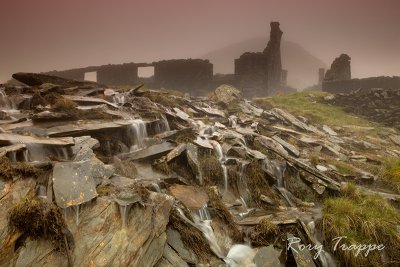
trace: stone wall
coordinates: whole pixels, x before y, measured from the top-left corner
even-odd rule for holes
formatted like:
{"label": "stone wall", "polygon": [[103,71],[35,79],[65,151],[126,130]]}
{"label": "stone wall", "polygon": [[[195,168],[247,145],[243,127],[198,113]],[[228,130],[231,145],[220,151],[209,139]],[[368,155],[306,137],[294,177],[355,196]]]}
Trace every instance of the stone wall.
{"label": "stone wall", "polygon": [[381,76],[379,77],[373,77],[361,79],[342,80],[332,81],[328,81],[324,80],[322,84],[322,90],[328,92],[336,94],[337,93],[347,93],[359,89],[363,90],[368,91],[374,88],[393,89],[400,89],[400,76],[387,77],[389,76]]}
{"label": "stone wall", "polygon": [[268,57],[263,53],[252,53],[246,52],[237,59],[235,59],[235,84],[237,87],[242,89],[242,92],[245,97],[249,97],[255,95],[267,95],[268,79]]}
{"label": "stone wall", "polygon": [[133,64],[123,64],[121,65],[110,65],[104,66],[98,69],[97,74],[97,82],[101,84],[112,85],[134,85],[138,83],[138,69],[137,65]]}
{"label": "stone wall", "polygon": [[197,89],[203,90],[207,90],[213,78],[213,65],[208,60],[194,59],[178,59],[176,60],[166,60],[153,63],[154,65],[154,86],[158,88],[164,88],[190,92]]}

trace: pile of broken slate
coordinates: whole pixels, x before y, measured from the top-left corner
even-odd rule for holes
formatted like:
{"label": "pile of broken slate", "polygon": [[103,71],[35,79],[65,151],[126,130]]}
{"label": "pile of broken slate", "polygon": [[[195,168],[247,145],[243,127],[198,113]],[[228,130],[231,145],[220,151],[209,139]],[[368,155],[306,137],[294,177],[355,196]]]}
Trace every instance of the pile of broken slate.
{"label": "pile of broken slate", "polygon": [[[79,82],[40,74],[18,73],[13,77],[25,85],[1,84],[0,154],[1,158],[0,183],[0,266],[191,266],[199,264],[206,266],[283,266],[290,263],[299,266],[323,266],[330,257],[328,252],[320,253],[319,257],[314,257],[316,251],[303,250],[299,254],[286,249],[285,239],[297,237],[305,244],[317,244],[315,224],[321,216],[321,200],[339,191],[342,183],[351,179],[370,186],[378,178],[361,168],[349,178],[328,161],[313,162],[315,155],[348,162],[375,164],[389,156],[400,156],[400,137],[394,129],[381,138],[366,136],[363,140],[351,138],[344,127],[311,124],[306,118],[295,116],[277,107],[265,110],[242,98],[239,90],[224,84],[206,97],[191,98],[172,93],[145,89],[141,86],[123,91],[92,82]],[[8,218],[10,209],[27,198],[36,199],[57,206],[65,222],[68,238],[63,250],[56,249],[46,237],[34,238],[23,232],[10,231]],[[278,232],[272,238],[263,236],[260,230],[265,222],[277,226]],[[37,170],[38,175],[15,171],[12,178],[7,176],[8,170],[20,170],[23,165]],[[398,201],[400,197],[394,194],[375,192],[393,201]]]}

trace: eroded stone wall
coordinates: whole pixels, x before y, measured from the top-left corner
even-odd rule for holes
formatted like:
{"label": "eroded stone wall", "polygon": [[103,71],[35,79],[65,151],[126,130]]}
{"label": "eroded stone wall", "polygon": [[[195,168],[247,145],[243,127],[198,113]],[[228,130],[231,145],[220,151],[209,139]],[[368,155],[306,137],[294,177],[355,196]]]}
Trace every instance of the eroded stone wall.
{"label": "eroded stone wall", "polygon": [[207,89],[212,81],[213,77],[213,65],[208,60],[194,59],[179,59],[175,60],[166,60],[153,63],[154,65],[154,87],[172,89],[188,92],[198,89]]}
{"label": "eroded stone wall", "polygon": [[374,88],[393,89],[400,89],[400,76],[389,77],[385,76],[381,76],[379,77],[373,77],[361,79],[342,80],[332,81],[328,81],[324,80],[322,87],[323,91],[324,91],[336,94],[337,93],[348,93],[352,91],[360,89],[364,91],[368,91]]}

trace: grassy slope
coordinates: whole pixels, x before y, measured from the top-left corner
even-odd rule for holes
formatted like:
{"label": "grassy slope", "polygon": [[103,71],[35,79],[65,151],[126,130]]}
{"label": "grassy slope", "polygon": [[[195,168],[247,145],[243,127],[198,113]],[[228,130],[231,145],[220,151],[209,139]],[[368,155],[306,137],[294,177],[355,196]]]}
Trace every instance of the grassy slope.
{"label": "grassy slope", "polygon": [[333,106],[321,103],[320,102],[328,93],[314,91],[316,92],[301,92],[276,95],[272,97],[255,99],[253,100],[259,107],[272,106],[282,108],[294,114],[306,117],[317,123],[333,126],[353,125],[361,127],[379,127],[377,124],[351,114],[345,112],[341,107]]}

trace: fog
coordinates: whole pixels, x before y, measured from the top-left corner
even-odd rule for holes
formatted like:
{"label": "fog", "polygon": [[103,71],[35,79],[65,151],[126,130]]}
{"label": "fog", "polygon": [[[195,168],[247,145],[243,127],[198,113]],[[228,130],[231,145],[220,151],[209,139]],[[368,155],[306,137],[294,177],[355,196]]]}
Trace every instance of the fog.
{"label": "fog", "polygon": [[269,35],[269,21],[274,20],[280,21],[285,40],[297,43],[314,56],[329,66],[334,58],[341,53],[348,53],[352,58],[352,77],[363,77],[385,75],[400,75],[400,36],[399,32],[400,18],[398,14],[400,2],[396,0],[374,1],[368,0],[336,1],[320,0],[276,1],[256,0],[250,1],[228,0],[199,1],[191,0],[142,1],[124,0],[115,1],[99,0],[72,1],[68,0],[41,0],[29,1],[1,0],[0,7],[2,14],[0,18],[1,35],[0,48],[0,81],[7,81],[12,73],[20,71],[38,72],[112,63],[137,62],[149,62],[162,59],[183,58],[196,58],[221,48],[250,39]]}

